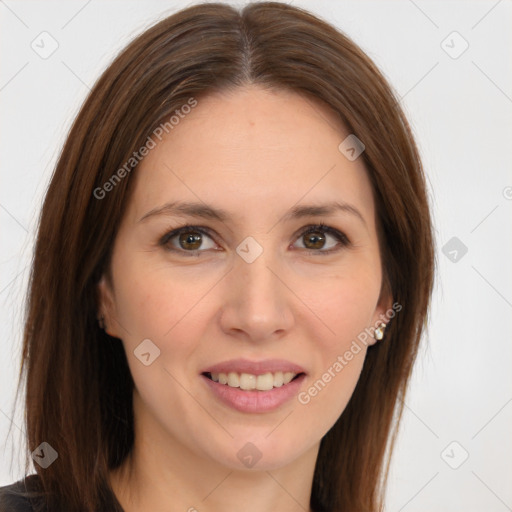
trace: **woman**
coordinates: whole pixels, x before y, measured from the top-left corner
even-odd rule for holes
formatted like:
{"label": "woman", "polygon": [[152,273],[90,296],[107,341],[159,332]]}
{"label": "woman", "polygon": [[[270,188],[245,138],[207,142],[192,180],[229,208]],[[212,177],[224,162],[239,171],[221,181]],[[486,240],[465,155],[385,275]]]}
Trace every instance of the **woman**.
{"label": "woman", "polygon": [[41,215],[30,285],[22,364],[26,384],[28,450],[38,473],[3,489],[3,510],[94,511],[183,510],[382,511],[387,472],[407,386],[428,314],[434,274],[434,242],[423,171],[411,130],[390,87],[370,59],[341,32],[305,11],[282,3],[255,3],[239,11],[225,4],[202,4],[187,8],[161,21],[133,41],[104,72],[84,104],[68,136],[47,193]]}

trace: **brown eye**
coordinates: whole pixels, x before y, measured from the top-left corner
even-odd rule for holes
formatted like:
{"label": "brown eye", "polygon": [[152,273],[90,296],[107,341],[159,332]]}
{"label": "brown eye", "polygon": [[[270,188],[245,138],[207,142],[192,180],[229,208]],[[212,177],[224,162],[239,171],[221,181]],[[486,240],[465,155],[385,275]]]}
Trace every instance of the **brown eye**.
{"label": "brown eye", "polygon": [[196,250],[200,248],[202,241],[202,235],[198,233],[192,232],[188,232],[180,234],[178,239],[181,248],[186,249],[192,250]]}
{"label": "brown eye", "polygon": [[[184,226],[184,227],[174,230],[168,233],[161,238],[159,244],[167,250],[175,252],[179,252],[190,255],[198,255],[208,249],[213,249],[217,246],[205,229],[191,226]],[[206,245],[208,240],[210,240],[210,245]]]}
{"label": "brown eye", "polygon": [[[350,245],[350,242],[346,235],[336,229],[323,225],[310,226],[299,238],[303,245],[303,249],[310,251],[314,254],[328,254]],[[335,241],[327,246],[329,237]]]}
{"label": "brown eye", "polygon": [[[218,250],[215,241],[207,228],[195,226],[185,226],[173,230],[161,237],[159,244],[166,250],[188,256],[199,256],[208,249]],[[349,246],[350,242],[346,235],[336,229],[323,225],[308,226],[306,230],[299,236],[298,240],[302,242],[303,247],[298,247],[315,254],[329,254],[337,251],[344,247]],[[329,237],[334,241],[329,244]]]}
{"label": "brown eye", "polygon": [[326,237],[318,231],[313,232],[305,233],[303,240],[305,245],[307,249],[322,249],[326,241]]}

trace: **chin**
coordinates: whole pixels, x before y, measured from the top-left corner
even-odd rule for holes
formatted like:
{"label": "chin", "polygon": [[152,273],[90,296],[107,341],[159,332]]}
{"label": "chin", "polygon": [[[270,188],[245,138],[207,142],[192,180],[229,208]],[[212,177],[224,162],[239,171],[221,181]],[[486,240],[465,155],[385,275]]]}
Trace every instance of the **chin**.
{"label": "chin", "polygon": [[[239,470],[260,471],[275,470],[291,464],[299,458],[307,451],[310,446],[305,441],[302,447],[298,440],[289,435],[285,436],[279,436],[276,432],[268,434],[271,430],[260,436],[249,435],[245,436],[237,436],[229,441],[230,449],[228,446],[227,451],[221,449],[221,453],[217,452],[214,456],[217,462],[232,470]],[[275,435],[274,439],[270,438]]]}

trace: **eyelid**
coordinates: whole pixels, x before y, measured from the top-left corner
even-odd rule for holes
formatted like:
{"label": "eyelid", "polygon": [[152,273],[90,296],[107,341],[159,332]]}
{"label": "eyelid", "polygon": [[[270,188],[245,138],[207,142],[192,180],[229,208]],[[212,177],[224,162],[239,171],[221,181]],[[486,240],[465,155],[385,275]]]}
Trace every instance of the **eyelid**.
{"label": "eyelid", "polygon": [[[326,255],[341,251],[341,249],[352,245],[351,241],[345,233],[322,222],[315,224],[309,224],[300,228],[294,235],[294,240],[308,233],[316,231],[320,231],[330,235],[337,239],[339,243],[336,247],[328,250],[319,250],[304,248],[299,248],[313,255]],[[197,249],[188,251],[178,248],[169,248],[167,245],[170,240],[184,232],[189,232],[194,231],[210,237],[217,245],[219,245],[215,239],[214,231],[208,227],[189,224],[188,224],[167,231],[159,240],[158,245],[163,246],[167,251],[180,253],[186,256],[199,256],[202,252],[206,252],[206,250]]]}
{"label": "eyelid", "polygon": [[[302,235],[312,232],[316,231],[320,231],[330,235],[337,239],[342,246],[346,246],[351,245],[351,242],[347,235],[342,231],[338,229],[328,225],[325,223],[321,222],[317,224],[310,224],[303,227],[294,235],[296,239],[297,238]],[[304,249],[313,253],[320,253],[329,254],[338,250],[339,249],[333,249],[325,251],[310,249]]]}
{"label": "eyelid", "polygon": [[[213,231],[209,228],[203,226],[199,226],[187,224],[187,225],[173,229],[165,233],[159,240],[158,244],[165,247],[170,240],[184,232],[195,231],[202,234],[207,236],[217,243],[213,235]],[[166,250],[192,254],[204,252],[204,250],[185,251],[181,249],[176,249],[172,248]]]}

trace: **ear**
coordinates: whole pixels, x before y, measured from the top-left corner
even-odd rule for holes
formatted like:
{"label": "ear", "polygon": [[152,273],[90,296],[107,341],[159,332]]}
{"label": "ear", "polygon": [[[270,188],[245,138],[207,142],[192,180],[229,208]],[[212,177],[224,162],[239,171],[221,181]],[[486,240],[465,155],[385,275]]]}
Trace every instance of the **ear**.
{"label": "ear", "polygon": [[[393,306],[393,299],[391,291],[387,283],[383,283],[379,300],[375,311],[372,317],[370,328],[372,333],[382,323],[387,325],[391,319],[396,315],[396,311],[400,311],[401,307],[396,310]],[[368,344],[373,345],[379,341],[375,337],[371,337]],[[386,336],[386,330],[384,327],[384,340]]]}
{"label": "ear", "polygon": [[113,337],[120,338],[120,334],[118,331],[118,324],[117,320],[115,299],[111,283],[104,273],[97,285],[98,297],[98,310],[97,314],[98,318],[103,317],[104,329],[106,333]]}

